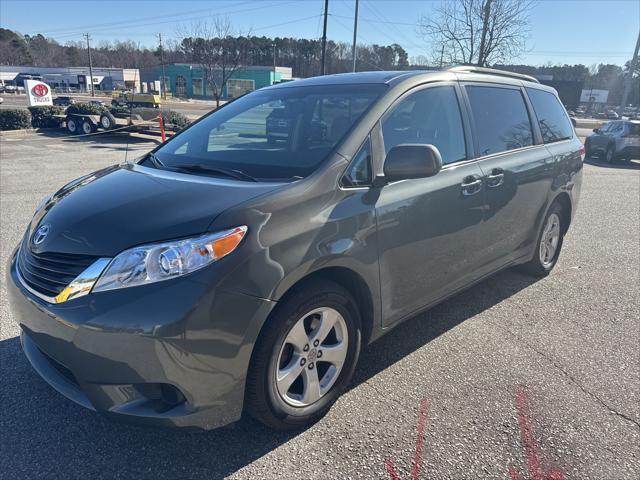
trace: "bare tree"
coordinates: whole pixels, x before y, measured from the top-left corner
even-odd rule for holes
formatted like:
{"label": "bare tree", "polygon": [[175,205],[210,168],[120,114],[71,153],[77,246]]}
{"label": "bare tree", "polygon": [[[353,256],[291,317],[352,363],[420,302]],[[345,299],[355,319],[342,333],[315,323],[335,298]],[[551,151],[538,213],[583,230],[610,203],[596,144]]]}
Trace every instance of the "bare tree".
{"label": "bare tree", "polygon": [[213,17],[212,19],[195,22],[187,28],[181,27],[179,34],[181,39],[179,47],[188,60],[198,64],[203,71],[205,87],[211,91],[218,107],[228,81],[236,72],[242,68],[240,62],[242,52],[234,38],[240,34],[234,30],[230,20],[225,17]]}
{"label": "bare tree", "polygon": [[444,0],[434,10],[433,14],[421,17],[419,21],[419,29],[424,38],[430,41],[434,54],[434,58],[444,58],[448,64],[463,64],[485,66],[496,63],[507,63],[516,58],[524,51],[529,31],[529,13],[534,3],[534,0],[462,0],[450,1]]}

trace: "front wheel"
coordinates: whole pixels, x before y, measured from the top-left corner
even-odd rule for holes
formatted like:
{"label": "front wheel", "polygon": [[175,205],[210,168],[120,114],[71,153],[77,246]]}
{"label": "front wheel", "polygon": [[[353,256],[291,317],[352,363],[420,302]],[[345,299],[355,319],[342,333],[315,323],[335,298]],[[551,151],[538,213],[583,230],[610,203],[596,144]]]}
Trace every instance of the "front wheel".
{"label": "front wheel", "polygon": [[249,413],[267,426],[279,429],[292,429],[306,426],[316,421],[326,413],[351,380],[360,353],[361,333],[359,312],[352,296],[338,284],[325,280],[309,283],[295,293],[278,309],[270,320],[255,348],[247,378],[246,406]]}
{"label": "front wheel", "polygon": [[564,234],[566,230],[566,226],[562,223],[564,219],[562,207],[559,203],[554,203],[550,208],[543,223],[543,227],[538,239],[534,256],[530,261],[520,267],[525,273],[539,277],[543,277],[549,274],[557,262],[562,247]]}
{"label": "front wheel", "polygon": [[605,162],[609,164],[613,163],[615,159],[615,154],[614,147],[610,144],[607,148],[605,155]]}

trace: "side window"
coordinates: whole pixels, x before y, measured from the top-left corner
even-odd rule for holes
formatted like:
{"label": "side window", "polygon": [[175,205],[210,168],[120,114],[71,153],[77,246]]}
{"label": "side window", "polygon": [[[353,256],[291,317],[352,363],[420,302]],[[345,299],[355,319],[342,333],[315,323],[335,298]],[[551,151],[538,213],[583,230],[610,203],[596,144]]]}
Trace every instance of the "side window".
{"label": "side window", "polygon": [[526,90],[535,112],[542,135],[544,143],[549,143],[572,138],[573,136],[573,129],[569,119],[560,103],[554,94],[544,91],[532,88],[527,88]]}
{"label": "side window", "polygon": [[439,149],[444,164],[452,163],[466,158],[465,138],[459,106],[454,87],[450,86],[425,88],[404,98],[383,120],[382,128],[385,150],[385,155],[394,147],[401,144],[431,144]]}
{"label": "side window", "polygon": [[492,154],[533,145],[533,138],[531,126],[524,100],[520,91],[515,89],[479,86],[467,86],[466,89],[469,99],[481,156]]}
{"label": "side window", "polygon": [[372,171],[371,166],[371,153],[370,140],[368,137],[367,139],[353,159],[343,177],[342,183],[346,187],[351,187],[366,186],[371,184]]}

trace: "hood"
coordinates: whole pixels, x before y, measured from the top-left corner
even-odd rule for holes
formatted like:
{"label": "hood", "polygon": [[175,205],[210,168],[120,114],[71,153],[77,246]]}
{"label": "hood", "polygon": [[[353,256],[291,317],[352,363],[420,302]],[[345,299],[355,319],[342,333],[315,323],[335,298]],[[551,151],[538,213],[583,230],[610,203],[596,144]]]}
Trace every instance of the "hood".
{"label": "hood", "polygon": [[46,238],[38,245],[30,244],[34,253],[53,252],[111,257],[132,246],[197,235],[206,232],[213,219],[226,209],[285,185],[281,183],[253,183],[170,172],[132,164],[126,164],[105,169],[75,180],[58,191],[34,217],[29,227],[30,239],[35,230],[44,225],[49,226]]}

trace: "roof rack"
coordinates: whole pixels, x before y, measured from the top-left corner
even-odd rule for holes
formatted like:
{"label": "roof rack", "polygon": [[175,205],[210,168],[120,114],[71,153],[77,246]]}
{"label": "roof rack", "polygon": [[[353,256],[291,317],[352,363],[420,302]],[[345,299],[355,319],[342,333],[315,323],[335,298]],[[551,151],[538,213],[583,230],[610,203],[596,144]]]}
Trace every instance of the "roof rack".
{"label": "roof rack", "polygon": [[540,83],[539,80],[534,77],[529,75],[511,72],[497,69],[474,66],[461,65],[461,66],[452,67],[446,70],[453,72],[462,72],[475,73],[488,74],[512,78],[538,83]]}

